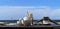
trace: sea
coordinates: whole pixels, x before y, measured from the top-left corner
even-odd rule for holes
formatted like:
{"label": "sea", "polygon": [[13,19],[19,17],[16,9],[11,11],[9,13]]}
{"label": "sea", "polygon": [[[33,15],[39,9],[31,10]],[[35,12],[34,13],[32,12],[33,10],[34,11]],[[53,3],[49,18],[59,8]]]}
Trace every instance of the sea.
{"label": "sea", "polygon": [[[11,23],[15,23],[20,20],[0,20],[0,22],[6,22]],[[52,29],[60,29],[60,25],[56,25],[52,27],[54,28]],[[18,27],[20,26],[12,25],[10,26],[0,26],[1,27]],[[53,20],[51,21],[60,22],[60,20]],[[38,25],[36,26],[34,27],[41,27]],[[39,21],[37,20],[32,20],[35,21]]]}
{"label": "sea", "polygon": [[[0,22],[6,22],[11,23],[15,23],[20,20],[0,20]],[[53,20],[51,21],[60,22],[60,20]],[[32,20],[35,21],[39,21],[37,20]]]}

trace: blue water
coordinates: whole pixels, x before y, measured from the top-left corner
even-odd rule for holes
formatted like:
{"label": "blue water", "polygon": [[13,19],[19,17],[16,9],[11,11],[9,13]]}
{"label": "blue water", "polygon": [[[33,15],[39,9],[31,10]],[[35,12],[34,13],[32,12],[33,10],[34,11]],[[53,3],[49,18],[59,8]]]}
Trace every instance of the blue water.
{"label": "blue water", "polygon": [[[5,22],[14,23],[18,21],[19,20],[0,20],[0,22]],[[60,20],[54,20],[52,21],[59,22],[60,22]],[[33,20],[36,21],[38,20]]]}

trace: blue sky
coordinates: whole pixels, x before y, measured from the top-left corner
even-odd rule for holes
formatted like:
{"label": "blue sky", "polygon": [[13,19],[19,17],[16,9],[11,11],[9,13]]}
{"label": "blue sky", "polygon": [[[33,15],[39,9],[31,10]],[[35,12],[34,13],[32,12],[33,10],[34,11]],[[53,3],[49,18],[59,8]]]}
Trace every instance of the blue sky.
{"label": "blue sky", "polygon": [[39,19],[45,16],[48,16],[52,19],[59,20],[60,18],[60,0],[0,0],[0,20],[17,20],[17,19],[25,17],[27,14],[27,10],[30,12],[32,12],[34,16],[34,19]]}
{"label": "blue sky", "polygon": [[59,7],[60,6],[59,2],[60,4],[60,0],[0,0],[0,5],[3,6],[46,6],[55,7]]}

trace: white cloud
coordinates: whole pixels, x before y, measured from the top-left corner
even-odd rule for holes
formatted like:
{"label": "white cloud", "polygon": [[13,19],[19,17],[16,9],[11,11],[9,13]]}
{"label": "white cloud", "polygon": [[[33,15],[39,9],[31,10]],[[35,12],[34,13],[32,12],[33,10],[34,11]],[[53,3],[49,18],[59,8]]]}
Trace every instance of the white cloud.
{"label": "white cloud", "polygon": [[39,19],[45,16],[48,16],[52,19],[60,19],[60,9],[58,9],[52,10],[51,7],[47,6],[40,6],[32,7],[34,6],[30,7],[32,6],[27,7],[29,6],[24,7],[20,6],[0,6],[0,19],[4,18],[5,20],[5,17],[8,17],[9,20],[9,17],[15,17],[13,18],[20,16],[18,17],[23,17],[27,15],[27,9],[28,11],[33,13],[34,17],[35,18]]}

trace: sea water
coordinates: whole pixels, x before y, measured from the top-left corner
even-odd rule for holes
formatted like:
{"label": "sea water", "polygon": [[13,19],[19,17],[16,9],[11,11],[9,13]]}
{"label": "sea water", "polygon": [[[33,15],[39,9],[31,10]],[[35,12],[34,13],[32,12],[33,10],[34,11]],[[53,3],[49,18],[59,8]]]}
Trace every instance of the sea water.
{"label": "sea water", "polygon": [[[20,20],[0,20],[0,22],[4,22],[15,23]],[[60,20],[53,20],[51,21],[60,22]],[[38,20],[33,20],[34,22]]]}

